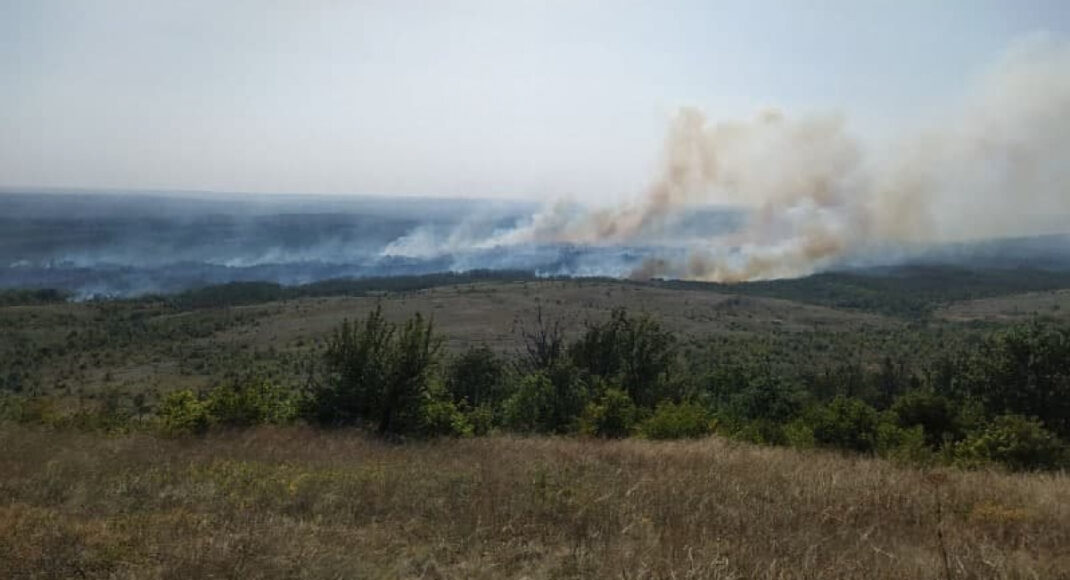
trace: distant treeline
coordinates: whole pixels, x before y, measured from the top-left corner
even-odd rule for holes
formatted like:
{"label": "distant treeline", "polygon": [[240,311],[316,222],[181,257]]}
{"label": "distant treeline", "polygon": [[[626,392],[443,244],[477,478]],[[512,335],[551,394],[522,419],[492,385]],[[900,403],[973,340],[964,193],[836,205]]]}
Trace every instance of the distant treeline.
{"label": "distant treeline", "polygon": [[[831,307],[859,310],[906,318],[924,318],[940,307],[958,301],[1070,288],[1070,271],[1027,268],[1007,269],[971,269],[946,266],[904,266],[899,267],[823,273],[801,278],[728,284],[678,280],[630,281],[608,278],[589,278],[547,277],[526,270],[476,270],[403,276],[331,279],[300,285],[284,285],[272,282],[236,282],[207,286],[169,295],[148,295],[128,300],[163,302],[182,309],[228,307],[307,297],[364,296],[381,292],[409,292],[436,287],[481,282],[522,282],[552,279],[578,279],[620,284],[651,284],[673,288],[777,298]],[[70,293],[52,289],[0,291],[0,306],[57,302],[70,299]]]}
{"label": "distant treeline", "polygon": [[70,297],[70,294],[61,290],[51,289],[6,289],[0,291],[0,306],[16,306],[50,304],[66,302]]}
{"label": "distant treeline", "polygon": [[722,284],[682,281],[665,281],[666,285],[674,288],[701,289],[729,293],[778,298],[838,308],[848,308],[910,318],[927,316],[936,308],[952,302],[1010,295],[1019,293],[1070,288],[1070,271],[1027,268],[1002,269],[990,268],[982,269],[945,266],[903,266],[898,267],[823,273],[801,278],[731,284]]}

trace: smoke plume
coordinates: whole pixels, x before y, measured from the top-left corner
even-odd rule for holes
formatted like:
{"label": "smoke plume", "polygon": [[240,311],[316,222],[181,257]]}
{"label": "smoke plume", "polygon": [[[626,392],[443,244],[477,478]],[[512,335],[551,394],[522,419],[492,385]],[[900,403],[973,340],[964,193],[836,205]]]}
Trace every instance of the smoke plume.
{"label": "smoke plume", "polygon": [[[848,132],[845,120],[838,114],[793,118],[778,110],[762,111],[751,120],[712,122],[699,109],[683,108],[667,132],[662,172],[638,200],[610,209],[588,211],[567,202],[556,203],[533,216],[530,223],[481,243],[485,246],[554,242],[593,245],[637,244],[670,239],[687,250],[649,258],[631,273],[637,278],[666,277],[728,282],[807,275],[845,256],[884,245],[945,243],[996,237],[1021,236],[1070,231],[1070,46],[1035,40],[1015,48],[985,74],[940,125],[882,148],[869,147]],[[672,231],[679,216],[708,205],[749,208],[751,217],[739,231],[681,238]]]}

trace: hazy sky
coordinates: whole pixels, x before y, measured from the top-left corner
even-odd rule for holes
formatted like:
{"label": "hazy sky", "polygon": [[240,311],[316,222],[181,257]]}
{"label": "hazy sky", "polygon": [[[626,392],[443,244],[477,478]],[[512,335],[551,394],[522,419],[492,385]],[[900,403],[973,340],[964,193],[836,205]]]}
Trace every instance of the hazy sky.
{"label": "hazy sky", "polygon": [[571,197],[603,200],[636,194],[652,179],[667,123],[679,105],[697,105],[713,119],[749,116],[772,105],[789,113],[842,112],[855,132],[872,137],[933,114],[1016,40],[1040,31],[1062,39],[1070,26],[1070,1],[878,1],[686,2],[356,1],[0,0],[0,185],[511,197]]}

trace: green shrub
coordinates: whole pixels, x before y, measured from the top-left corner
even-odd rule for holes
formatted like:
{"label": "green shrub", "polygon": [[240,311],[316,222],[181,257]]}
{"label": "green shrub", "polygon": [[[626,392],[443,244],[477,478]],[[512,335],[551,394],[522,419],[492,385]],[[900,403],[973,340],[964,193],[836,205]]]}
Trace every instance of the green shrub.
{"label": "green shrub", "polygon": [[890,407],[899,427],[907,428],[918,426],[923,428],[925,444],[934,449],[938,449],[947,441],[954,441],[961,438],[962,430],[957,407],[949,398],[929,390],[914,390],[899,396]]}
{"label": "green shrub", "polygon": [[933,450],[929,447],[924,429],[919,425],[907,428],[901,427],[893,421],[893,416],[879,422],[877,427],[875,447],[876,452],[884,457],[903,462],[927,464],[932,462],[935,458]]}
{"label": "green shrub", "polygon": [[495,425],[493,409],[488,405],[480,405],[468,411],[466,415],[467,421],[471,426],[473,435],[478,436],[483,436],[487,435],[491,432]]}
{"label": "green shrub", "polygon": [[297,398],[291,390],[283,388],[263,378],[253,378],[218,386],[209,394],[206,404],[209,415],[212,422],[229,427],[243,427],[266,423],[283,424],[293,421],[297,416],[299,409]]}
{"label": "green shrub", "polygon": [[876,447],[879,416],[876,410],[859,399],[850,398],[839,396],[826,406],[818,408],[812,413],[809,420],[813,431],[815,442],[818,446],[865,453],[872,453]]}
{"label": "green shrub", "polygon": [[461,437],[473,435],[473,428],[467,418],[452,401],[444,398],[429,398],[422,406],[420,419],[421,427],[421,434],[427,437]]}
{"label": "green shrub", "polygon": [[386,321],[380,306],[362,321],[354,324],[344,321],[329,340],[323,358],[325,376],[312,390],[308,399],[308,414],[313,421],[328,425],[372,424],[380,434],[398,434],[413,433],[424,429],[423,407],[431,382],[432,374],[439,362],[441,341],[433,332],[433,325],[418,313],[400,327]]}
{"label": "green shrub", "polygon": [[701,437],[710,433],[711,419],[705,408],[695,403],[685,402],[677,404],[670,402],[662,402],[655,410],[653,415],[641,423],[639,431],[642,436],[651,439],[671,439]]}
{"label": "green shrub", "polygon": [[493,405],[500,403],[504,395],[504,385],[505,371],[503,363],[491,349],[485,346],[471,348],[452,361],[449,366],[446,379],[446,387],[454,402],[458,404],[464,403],[473,408],[486,404]]}
{"label": "green shrub", "polygon": [[1053,434],[1045,429],[1039,421],[1019,415],[1004,415],[998,417],[981,429],[972,433],[954,447],[954,459],[956,464],[966,467],[976,467],[994,463],[1002,465],[1012,470],[1030,470],[1055,469],[1065,465],[1067,458],[1067,451],[1064,444]]}
{"label": "green shrub", "polygon": [[582,430],[588,434],[608,438],[621,438],[626,437],[631,433],[637,417],[637,408],[625,391],[614,388],[608,388],[598,402],[590,402],[584,412]]}
{"label": "green shrub", "polygon": [[520,432],[555,433],[565,433],[574,430],[587,403],[586,389],[576,369],[567,363],[558,362],[553,364],[549,369],[522,376],[514,392],[504,403],[504,418],[506,426]]}
{"label": "green shrub", "polygon": [[814,436],[813,428],[803,419],[796,419],[784,426],[783,431],[784,438],[787,445],[799,449],[809,449],[815,447],[816,443]]}
{"label": "green shrub", "polygon": [[167,435],[174,436],[197,435],[202,434],[208,430],[210,420],[207,405],[198,399],[197,395],[189,389],[169,392],[164,398],[157,411],[157,415],[161,431]]}

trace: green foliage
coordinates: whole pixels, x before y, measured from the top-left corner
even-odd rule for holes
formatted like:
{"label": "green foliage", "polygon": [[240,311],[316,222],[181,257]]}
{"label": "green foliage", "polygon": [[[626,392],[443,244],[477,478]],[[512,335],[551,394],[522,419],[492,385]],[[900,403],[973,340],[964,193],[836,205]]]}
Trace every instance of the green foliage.
{"label": "green foliage", "polygon": [[481,405],[472,409],[466,413],[466,419],[472,430],[472,434],[476,436],[484,436],[490,434],[495,425],[495,416],[492,408],[488,405]]}
{"label": "green foliage", "polygon": [[707,435],[711,428],[711,418],[705,408],[698,404],[689,402],[675,403],[667,401],[659,404],[651,417],[641,423],[639,431],[642,436],[649,439],[666,439],[695,438]]}
{"label": "green foliage", "polygon": [[471,407],[478,407],[484,405],[498,405],[504,397],[505,367],[497,355],[487,345],[469,349],[452,361],[447,372],[446,386],[454,402],[458,404],[464,403]]}
{"label": "green foliage", "polygon": [[1053,434],[1045,429],[1039,421],[1019,415],[1003,415],[997,417],[990,423],[979,430],[972,433],[954,447],[954,457],[957,464],[969,467],[981,466],[993,463],[1000,464],[1012,470],[1031,470],[1054,469],[1067,465],[1067,450],[1065,445]]}
{"label": "green foliage", "polygon": [[877,411],[861,400],[844,397],[837,397],[830,404],[815,409],[808,420],[813,430],[814,440],[818,446],[864,453],[873,453],[877,446],[877,436],[880,419]]}
{"label": "green foliage", "polygon": [[171,392],[166,395],[157,410],[157,417],[161,431],[165,434],[171,436],[201,435],[207,431],[210,423],[210,417],[207,405],[197,397],[193,391],[186,389]]}
{"label": "green foliage", "polygon": [[438,364],[441,342],[434,334],[432,324],[419,314],[414,315],[400,329],[383,318],[381,308],[376,308],[365,320],[355,324],[345,321],[328,342],[323,359],[327,374],[322,382],[314,387],[309,397],[310,417],[316,422],[328,425],[374,424],[378,432],[384,434],[414,433],[421,430],[423,422],[421,415],[433,371]]}
{"label": "green foliage", "polygon": [[653,408],[663,395],[662,388],[675,356],[675,340],[672,334],[662,328],[660,324],[648,315],[629,317],[625,308],[615,308],[607,322],[588,326],[582,337],[570,346],[569,353],[576,366],[597,377],[620,384],[634,402],[641,407]]}
{"label": "green foliage", "polygon": [[895,424],[893,416],[889,416],[886,420],[882,419],[877,427],[875,448],[877,453],[885,457],[908,463],[925,464],[931,463],[935,457],[934,452],[927,444],[924,430],[920,425],[905,428]]}
{"label": "green foliage", "polygon": [[588,394],[577,369],[566,362],[559,362],[548,369],[523,376],[512,395],[504,404],[504,417],[506,426],[521,432],[554,433],[566,433],[574,428],[588,401]]}
{"label": "green foliage", "polygon": [[256,377],[221,385],[212,390],[206,402],[208,412],[213,423],[229,427],[245,427],[266,423],[283,424],[291,422],[298,416],[300,409],[298,399],[293,391],[281,387],[264,378]]}
{"label": "green foliage", "polygon": [[1070,330],[1036,323],[998,333],[985,342],[974,361],[968,389],[971,394],[984,402],[986,409],[995,414],[1020,414],[1039,418],[1045,426],[1063,438],[1070,438]]}
{"label": "green foliage", "polygon": [[473,432],[473,427],[466,416],[461,412],[453,402],[445,398],[437,397],[428,397],[422,407],[420,415],[420,431],[422,435],[429,437],[456,437],[471,436]]}
{"label": "green foliage", "polygon": [[582,431],[588,434],[608,438],[621,438],[626,437],[631,433],[637,418],[637,408],[626,391],[615,388],[608,388],[603,394],[598,401],[589,403],[584,412],[583,418]]}
{"label": "green foliage", "polygon": [[947,397],[930,390],[912,390],[895,399],[891,411],[900,427],[907,428],[918,426],[923,430],[925,444],[934,449],[938,449],[947,442],[959,440],[963,434],[957,406]]}

